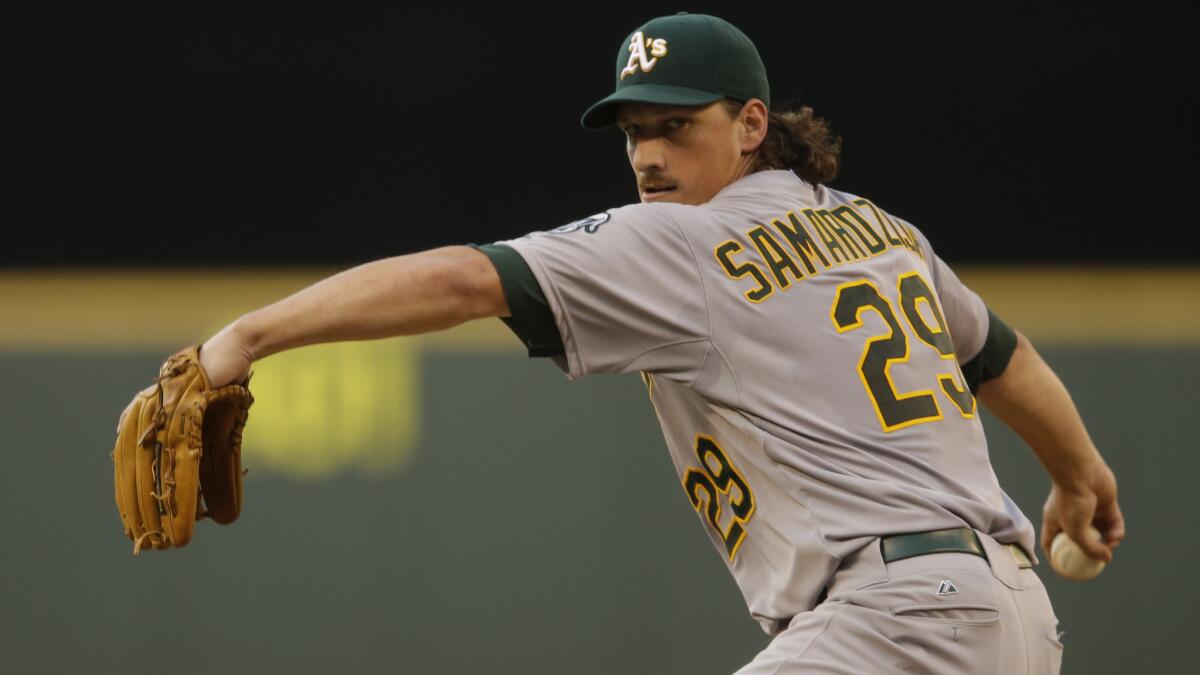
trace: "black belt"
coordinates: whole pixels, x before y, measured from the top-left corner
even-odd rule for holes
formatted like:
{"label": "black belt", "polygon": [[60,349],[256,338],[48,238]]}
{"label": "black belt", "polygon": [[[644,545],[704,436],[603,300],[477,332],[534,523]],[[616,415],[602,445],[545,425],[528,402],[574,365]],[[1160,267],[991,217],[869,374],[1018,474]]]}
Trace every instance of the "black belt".
{"label": "black belt", "polygon": [[[987,555],[975,531],[969,528],[963,527],[942,530],[882,537],[880,541],[882,555],[885,562],[891,562],[928,554],[956,552],[977,555],[986,559]],[[1028,555],[1016,544],[1010,544],[1006,546],[1011,552],[1019,568],[1032,568],[1033,564]]]}
{"label": "black belt", "polygon": [[[987,559],[987,554],[975,531],[969,528],[964,527],[933,531],[880,537],[880,546],[884,562],[888,563],[913,557],[929,554],[955,552],[973,554]],[[1010,550],[1019,569],[1034,567],[1031,559],[1017,544],[1010,544],[1005,547]],[[819,605],[828,598],[828,585],[821,591],[814,604]],[[790,619],[781,621],[777,630],[783,630]]]}

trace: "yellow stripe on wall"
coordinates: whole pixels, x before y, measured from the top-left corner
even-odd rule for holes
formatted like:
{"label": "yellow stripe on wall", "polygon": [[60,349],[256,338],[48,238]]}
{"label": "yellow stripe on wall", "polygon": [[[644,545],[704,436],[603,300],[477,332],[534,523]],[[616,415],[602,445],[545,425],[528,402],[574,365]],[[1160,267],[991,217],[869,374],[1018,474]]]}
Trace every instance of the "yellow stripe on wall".
{"label": "yellow stripe on wall", "polygon": [[[307,268],[287,270],[248,270],[0,271],[0,348],[12,351],[57,351],[143,349],[172,350],[206,338],[237,316],[283,297],[338,270]],[[1155,267],[1057,266],[961,266],[956,272],[1007,322],[1038,342],[1125,345],[1200,344],[1200,266]],[[427,348],[520,351],[522,346],[501,322],[488,320],[412,339]]]}
{"label": "yellow stripe on wall", "polygon": [[1009,324],[1023,332],[1036,342],[1107,345],[1149,345],[1200,344],[1200,270],[1199,266],[1053,266],[981,266],[965,267],[958,271],[960,278],[986,300],[991,308]]}
{"label": "yellow stripe on wall", "polygon": [[[182,271],[162,270],[88,271],[0,271],[0,349],[15,351],[56,351],[140,349],[173,350],[205,339],[242,314],[282,298],[339,270],[336,269]],[[520,342],[498,321],[479,321],[438,333],[407,339],[435,348],[465,348],[499,350],[521,350]]]}

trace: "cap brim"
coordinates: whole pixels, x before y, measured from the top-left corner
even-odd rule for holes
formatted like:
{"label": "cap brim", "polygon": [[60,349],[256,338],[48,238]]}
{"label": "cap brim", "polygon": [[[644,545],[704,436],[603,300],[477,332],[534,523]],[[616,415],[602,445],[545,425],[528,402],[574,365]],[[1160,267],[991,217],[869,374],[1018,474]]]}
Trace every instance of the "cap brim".
{"label": "cap brim", "polygon": [[685,106],[697,106],[709,104],[722,99],[724,95],[706,91],[677,86],[657,84],[638,84],[625,87],[594,104],[586,110],[581,119],[582,127],[589,129],[601,129],[615,123],[619,103],[630,102]]}

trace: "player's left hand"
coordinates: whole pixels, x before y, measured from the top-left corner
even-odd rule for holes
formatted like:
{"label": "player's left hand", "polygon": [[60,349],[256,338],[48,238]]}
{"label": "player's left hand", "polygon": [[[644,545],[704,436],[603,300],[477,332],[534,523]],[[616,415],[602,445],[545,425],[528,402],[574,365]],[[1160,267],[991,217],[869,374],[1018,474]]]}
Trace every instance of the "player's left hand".
{"label": "player's left hand", "polygon": [[[1115,548],[1125,536],[1124,520],[1117,499],[1117,488],[1114,473],[1102,462],[1095,466],[1086,478],[1072,487],[1055,483],[1044,506],[1041,539],[1042,547],[1048,559],[1055,535],[1062,531],[1082,547],[1089,557],[1110,562]],[[1103,538],[1098,542],[1092,541],[1087,535],[1088,525],[1096,526]]]}
{"label": "player's left hand", "polygon": [[245,385],[210,386],[194,345],[174,353],[160,368],[153,385],[137,393],[118,419],[116,439],[112,453],[115,500],[126,536],[134,541],[134,554],[147,547],[158,549],[184,546],[191,540],[196,522],[206,517],[225,525],[237,519],[242,503],[241,442],[253,397]]}
{"label": "player's left hand", "polygon": [[234,324],[230,324],[201,345],[200,350],[200,363],[214,388],[233,383],[242,383],[246,381],[253,360],[249,351],[242,342]]}

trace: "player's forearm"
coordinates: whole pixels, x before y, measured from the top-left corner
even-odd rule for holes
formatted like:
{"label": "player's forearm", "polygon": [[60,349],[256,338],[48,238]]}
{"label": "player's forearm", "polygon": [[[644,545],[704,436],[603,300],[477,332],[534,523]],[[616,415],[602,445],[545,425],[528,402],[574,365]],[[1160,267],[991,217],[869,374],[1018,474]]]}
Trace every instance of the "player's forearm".
{"label": "player's forearm", "polygon": [[979,398],[991,412],[1023,438],[1037,456],[1055,483],[1068,489],[1087,484],[1095,473],[1105,466],[1087,431],[1075,405],[1063,383],[1044,361],[1025,336],[1018,334],[1018,345],[1002,375],[986,382],[979,389]]}
{"label": "player's forearm", "polygon": [[472,319],[507,314],[507,308],[497,273],[485,255],[468,247],[454,246],[374,261],[343,271],[303,289],[288,297],[243,316],[228,328],[235,333],[252,361],[285,350],[318,343],[373,339],[430,332],[449,328]]}

